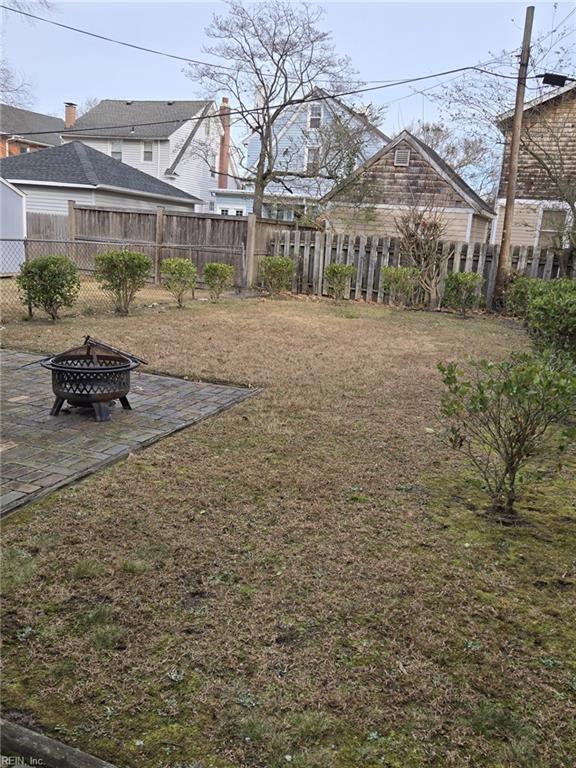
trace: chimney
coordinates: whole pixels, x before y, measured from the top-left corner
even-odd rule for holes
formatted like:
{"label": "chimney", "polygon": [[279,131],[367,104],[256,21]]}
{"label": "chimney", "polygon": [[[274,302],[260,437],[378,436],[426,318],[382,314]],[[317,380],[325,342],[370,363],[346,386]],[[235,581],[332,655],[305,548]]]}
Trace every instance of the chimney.
{"label": "chimney", "polygon": [[76,119],[77,104],[68,101],[65,105],[65,119],[64,117],[65,124],[65,128],[68,129],[75,127]]}
{"label": "chimney", "polygon": [[227,189],[228,185],[229,162],[231,137],[230,136],[230,112],[229,101],[227,97],[223,97],[219,111],[221,121],[223,129],[223,134],[221,135],[220,142],[218,186],[219,189]]}

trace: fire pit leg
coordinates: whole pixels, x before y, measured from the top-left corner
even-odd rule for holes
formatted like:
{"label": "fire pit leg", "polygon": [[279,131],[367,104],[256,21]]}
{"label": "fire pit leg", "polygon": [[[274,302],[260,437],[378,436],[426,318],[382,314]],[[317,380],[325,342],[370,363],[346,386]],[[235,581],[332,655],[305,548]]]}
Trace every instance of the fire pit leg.
{"label": "fire pit leg", "polygon": [[50,412],[51,417],[52,416],[57,416],[59,413],[65,401],[65,399],[57,396]]}
{"label": "fire pit leg", "polygon": [[131,406],[126,396],[124,396],[119,398],[123,409],[126,410],[131,410]]}
{"label": "fire pit leg", "polygon": [[92,404],[95,414],[95,419],[97,422],[110,421],[110,410],[108,404],[105,402],[93,402]]}

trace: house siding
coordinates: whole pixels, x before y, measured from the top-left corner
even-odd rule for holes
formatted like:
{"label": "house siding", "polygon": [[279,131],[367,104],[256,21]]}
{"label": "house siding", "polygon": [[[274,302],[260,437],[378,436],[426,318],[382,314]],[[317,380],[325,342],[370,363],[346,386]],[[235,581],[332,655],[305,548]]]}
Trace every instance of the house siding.
{"label": "house siding", "polygon": [[[393,237],[399,235],[396,221],[411,208],[406,207],[374,208],[363,210],[353,206],[339,206],[335,203],[330,209],[327,218],[327,228],[336,233],[348,233],[353,232],[357,234],[386,236]],[[470,209],[461,210],[446,210],[441,214],[445,228],[443,236],[443,240],[458,241],[467,241],[470,216]],[[478,240],[484,242],[486,235]]]}
{"label": "house siding", "polygon": [[[513,223],[511,233],[511,246],[536,246],[538,239],[538,230],[542,208],[549,205],[554,205],[553,201],[539,202],[535,201],[515,200]],[[497,202],[497,216],[492,235],[492,242],[501,243],[503,226],[505,203],[504,199]]]}
{"label": "house siding", "polygon": [[57,188],[46,186],[23,185],[17,182],[13,182],[16,187],[25,193],[26,197],[26,207],[27,213],[44,213],[64,215],[68,215],[68,201],[73,200],[79,204],[90,205],[94,205],[94,191],[74,188]]}
{"label": "house siding", "polygon": [[470,231],[470,241],[484,243],[488,241],[490,230],[492,220],[480,216],[474,213],[472,220],[472,225]]}
{"label": "house siding", "polygon": [[179,204],[165,199],[145,197],[128,196],[122,193],[118,193],[96,190],[94,194],[94,205],[102,207],[121,208],[149,210],[153,210],[159,207],[163,207],[167,210],[174,211],[194,212],[195,208],[194,204]]}
{"label": "house siding", "polygon": [[[576,89],[566,93],[561,97],[525,111],[523,121],[517,179],[516,199],[547,200],[555,200],[558,196],[557,188],[545,171],[530,152],[530,148],[536,148],[536,154],[542,157],[549,155],[553,158],[558,158],[558,175],[560,175],[560,162],[562,167],[562,175],[576,175]],[[498,198],[505,198],[508,181],[510,142],[510,125],[505,131],[506,140]]]}

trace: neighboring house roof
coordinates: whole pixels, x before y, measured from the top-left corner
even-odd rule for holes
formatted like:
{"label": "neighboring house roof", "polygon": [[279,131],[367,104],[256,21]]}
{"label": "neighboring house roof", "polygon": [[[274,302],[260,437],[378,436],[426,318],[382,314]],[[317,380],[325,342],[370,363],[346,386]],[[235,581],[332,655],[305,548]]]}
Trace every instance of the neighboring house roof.
{"label": "neighboring house roof", "polygon": [[66,127],[63,119],[3,104],[0,104],[0,134],[17,137],[21,135],[23,140],[49,146],[57,146],[61,144],[61,131]]}
{"label": "neighboring house roof", "polygon": [[366,128],[380,137],[384,142],[390,142],[391,138],[381,131],[378,127],[371,123],[365,115],[355,110],[336,97],[332,96],[322,89],[318,87],[314,89],[311,95],[316,96],[321,96],[329,105],[332,101],[349,114],[363,122]]}
{"label": "neighboring house roof", "polygon": [[[572,82],[572,83],[556,89],[529,101],[524,104],[523,112],[525,112],[546,103],[559,98],[572,91],[576,94],[576,82]],[[512,118],[514,114],[514,108],[500,115],[497,119],[497,124],[501,126]]]}
{"label": "neighboring house roof", "polygon": [[[103,100],[77,120],[73,130],[67,133],[68,136],[78,137],[166,139],[192,117],[196,116],[213,101],[149,101]],[[123,128],[107,127],[108,126],[127,126]],[[152,123],[148,125],[138,125],[142,123]],[[89,128],[95,130],[76,130]]]}
{"label": "neighboring house roof", "polygon": [[384,156],[393,151],[398,144],[404,141],[411,145],[411,147],[425,158],[433,169],[465,199],[477,212],[487,216],[494,216],[494,211],[461,177],[458,173],[429,146],[409,132],[404,130],[388,144],[356,169],[353,173],[327,193],[319,202],[323,203],[327,202],[343,189],[347,187],[351,181],[358,177],[365,171],[380,160]]}
{"label": "neighboring house roof", "polygon": [[0,159],[0,175],[15,184],[33,183],[79,186],[109,189],[143,195],[172,199],[189,203],[200,202],[199,199],[173,186],[94,149],[78,141],[73,141],[54,148]]}

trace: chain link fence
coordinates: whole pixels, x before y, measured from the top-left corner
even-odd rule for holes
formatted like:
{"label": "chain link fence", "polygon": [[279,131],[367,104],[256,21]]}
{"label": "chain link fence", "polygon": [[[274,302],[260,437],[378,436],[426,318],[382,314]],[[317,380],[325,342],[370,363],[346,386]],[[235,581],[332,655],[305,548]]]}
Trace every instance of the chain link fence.
{"label": "chain link fence", "polygon": [[212,262],[228,263],[235,267],[235,289],[245,287],[246,264],[244,248],[200,245],[156,245],[155,243],[105,240],[76,241],[62,240],[14,240],[0,239],[0,318],[3,323],[29,318],[29,309],[19,292],[16,278],[23,264],[43,256],[60,255],[68,257],[80,270],[81,287],[78,300],[72,308],[62,310],[62,315],[89,315],[101,312],[112,311],[112,303],[108,294],[103,291],[95,277],[95,258],[97,254],[120,250],[125,250],[143,253],[150,258],[151,266],[149,280],[146,286],[136,295],[135,306],[143,306],[161,303],[174,303],[174,298],[161,284],[161,265],[163,260],[170,258],[182,258],[192,261],[198,269],[198,288],[203,289],[203,269],[206,264]]}

